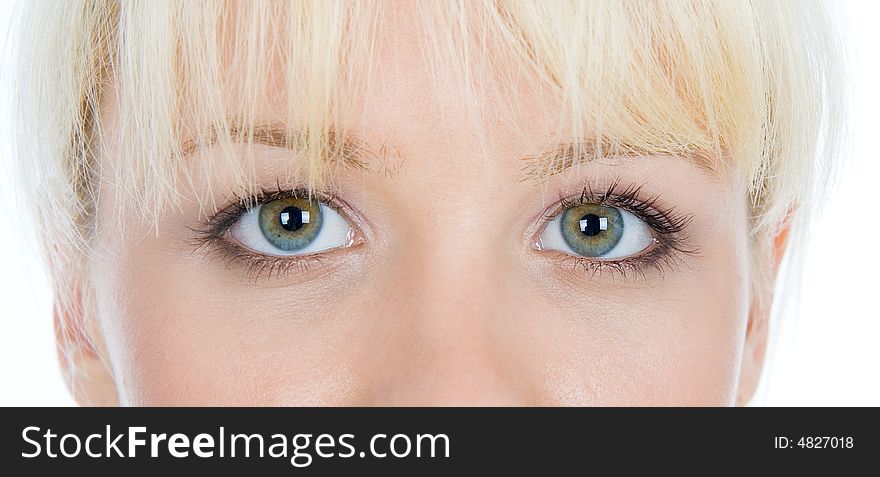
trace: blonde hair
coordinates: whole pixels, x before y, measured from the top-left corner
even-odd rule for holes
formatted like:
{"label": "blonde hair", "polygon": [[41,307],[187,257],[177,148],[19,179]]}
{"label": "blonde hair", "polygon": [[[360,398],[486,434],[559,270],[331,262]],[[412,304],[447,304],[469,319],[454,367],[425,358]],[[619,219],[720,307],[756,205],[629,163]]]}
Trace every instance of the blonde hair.
{"label": "blonde hair", "polygon": [[[269,77],[283,85],[289,106],[284,124],[296,130],[297,163],[316,187],[326,177],[328,158],[340,152],[333,130],[341,112],[371,80],[371,61],[391,4],[379,1],[144,1],[86,0],[79,2],[29,0],[19,20],[17,148],[27,197],[37,220],[59,307],[67,307],[85,279],[100,179],[115,186],[125,211],[147,220],[178,200],[175,184],[187,181],[192,171],[183,164],[188,145],[215,141],[224,152],[196,166],[206,168],[231,167],[244,186],[251,183],[250,163],[233,153],[230,145],[251,139],[263,119],[257,115],[271,94]],[[672,154],[688,158],[711,158],[711,167],[738,173],[747,183],[756,256],[766,258],[766,244],[784,221],[790,220],[795,238],[804,227],[839,156],[844,119],[842,47],[839,18],[827,3],[800,1],[513,1],[417,2],[429,68],[454,72],[450,80],[463,90],[477,128],[486,106],[477,99],[497,91],[515,114],[517,87],[550,92],[562,107],[558,129],[591,145],[590,154]],[[100,111],[112,89],[118,97],[117,150],[112,171],[97,170],[95,147],[109,135]],[[513,123],[529,119],[512,113]],[[769,286],[756,276],[761,291]]]}

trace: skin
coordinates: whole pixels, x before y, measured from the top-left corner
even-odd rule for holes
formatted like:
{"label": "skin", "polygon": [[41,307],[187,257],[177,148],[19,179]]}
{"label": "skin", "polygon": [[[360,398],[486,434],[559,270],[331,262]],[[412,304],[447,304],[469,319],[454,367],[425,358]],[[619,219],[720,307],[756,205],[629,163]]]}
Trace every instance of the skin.
{"label": "skin", "polygon": [[[760,376],[767,334],[767,313],[754,307],[747,204],[739,178],[712,174],[686,160],[661,156],[607,160],[585,164],[540,182],[520,180],[521,157],[535,152],[550,132],[554,111],[542,112],[543,98],[525,95],[518,99],[531,118],[524,134],[501,125],[488,128],[486,160],[480,160],[478,139],[469,127],[460,97],[427,91],[430,79],[412,57],[419,54],[417,33],[402,26],[393,29],[398,50],[380,50],[375,85],[342,126],[373,147],[393,147],[397,163],[367,163],[369,173],[342,169],[333,177],[338,194],[356,213],[361,242],[326,254],[306,271],[249,278],[244,267],[188,243],[203,214],[198,195],[181,185],[182,205],[159,216],[156,230],[135,222],[117,223],[113,187],[102,187],[94,255],[89,273],[95,309],[56,317],[59,322],[88,324],[83,335],[62,341],[62,353],[73,356],[78,378],[69,385],[80,404],[171,405],[728,405],[747,403]],[[643,188],[643,201],[659,195],[661,204],[693,218],[686,228],[687,245],[700,252],[681,256],[662,272],[647,266],[641,274],[591,273],[575,267],[559,252],[534,249],[535,237],[546,223],[541,216],[558,198],[579,195],[586,184],[600,188],[614,180]],[[259,183],[272,190],[289,160],[290,150],[251,144]],[[226,171],[195,177],[195,191],[210,183],[220,204],[235,185]],[[112,168],[116,146],[110,141],[98,151],[102,169]],[[112,132],[117,109],[108,93],[101,119]],[[280,120],[286,105],[273,101],[265,117]],[[784,230],[775,243],[778,260],[785,245]],[[210,148],[196,152],[195,162],[218,152]],[[487,125],[502,124],[490,115]]]}

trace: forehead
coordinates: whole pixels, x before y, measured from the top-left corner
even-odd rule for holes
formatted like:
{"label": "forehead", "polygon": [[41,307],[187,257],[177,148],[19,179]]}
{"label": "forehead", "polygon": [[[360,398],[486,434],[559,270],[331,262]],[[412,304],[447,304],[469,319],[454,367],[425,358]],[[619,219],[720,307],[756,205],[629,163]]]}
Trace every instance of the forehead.
{"label": "forehead", "polygon": [[[235,58],[251,54],[240,51],[245,46],[239,41],[227,41],[225,51],[228,83],[222,87],[226,117],[241,118],[238,124],[251,124],[243,117],[251,115],[257,124],[286,124],[301,129],[318,116],[337,133],[360,137],[397,137],[406,143],[414,133],[421,140],[426,130],[450,143],[478,138],[486,127],[496,133],[526,136],[534,142],[566,126],[560,123],[561,97],[553,88],[536,85],[535,72],[516,66],[512,69],[500,69],[502,64],[515,65],[515,54],[506,45],[485,43],[472,33],[447,31],[430,17],[437,13],[416,2],[388,2],[378,5],[375,11],[361,12],[359,28],[345,27],[334,40],[333,35],[321,41],[338,44],[338,51],[323,51],[323,45],[298,42],[282,45],[278,54],[267,56],[264,67],[246,63]],[[262,34],[282,42],[288,33],[266,29]],[[190,98],[204,97],[206,90],[199,87]],[[189,109],[198,115],[200,108],[193,104]],[[285,26],[275,25],[279,31]]]}
{"label": "forehead", "polygon": [[[135,167],[149,176],[139,186],[161,185],[181,167],[189,149],[208,144],[252,141],[255,129],[272,123],[304,139],[299,162],[316,171],[315,164],[327,161],[332,138],[355,137],[375,152],[418,143],[423,151],[481,150],[481,154],[537,158],[537,173],[558,170],[577,158],[660,154],[694,158],[716,158],[725,138],[713,123],[736,124],[719,115],[711,116],[717,105],[692,101],[696,89],[730,90],[725,84],[707,84],[724,77],[716,63],[702,63],[701,52],[692,52],[687,63],[673,55],[675,42],[657,31],[676,28],[660,21],[650,29],[633,26],[650,18],[650,3],[628,8],[608,4],[576,7],[571,11],[531,11],[516,4],[385,2],[358,2],[341,7],[321,2],[307,9],[300,4],[263,6],[254,2],[232,2],[230,7],[216,12],[194,1],[170,8],[125,5],[121,12],[122,38],[114,68],[114,95],[107,95],[117,114],[103,114],[101,130],[115,133],[123,170]],[[176,28],[166,30],[146,28],[160,24],[162,15]],[[699,28],[712,17],[685,16]],[[701,163],[712,169],[713,160],[699,159]]]}

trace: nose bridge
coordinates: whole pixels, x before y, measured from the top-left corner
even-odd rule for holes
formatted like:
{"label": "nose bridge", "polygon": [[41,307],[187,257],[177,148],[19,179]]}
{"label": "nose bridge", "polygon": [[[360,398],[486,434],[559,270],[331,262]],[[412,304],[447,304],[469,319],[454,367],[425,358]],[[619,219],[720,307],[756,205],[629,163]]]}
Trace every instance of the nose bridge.
{"label": "nose bridge", "polygon": [[465,213],[455,209],[431,212],[430,208],[424,212],[436,225],[430,228],[426,222],[406,240],[405,252],[398,256],[401,261],[395,289],[403,290],[402,300],[405,304],[398,316],[407,331],[398,356],[390,365],[383,402],[399,405],[510,405],[522,404],[517,387],[511,378],[513,374],[504,358],[504,349],[497,332],[498,320],[503,319],[505,305],[498,302],[497,287],[502,286],[496,254],[498,249],[497,238],[484,230],[485,218],[479,213]]}

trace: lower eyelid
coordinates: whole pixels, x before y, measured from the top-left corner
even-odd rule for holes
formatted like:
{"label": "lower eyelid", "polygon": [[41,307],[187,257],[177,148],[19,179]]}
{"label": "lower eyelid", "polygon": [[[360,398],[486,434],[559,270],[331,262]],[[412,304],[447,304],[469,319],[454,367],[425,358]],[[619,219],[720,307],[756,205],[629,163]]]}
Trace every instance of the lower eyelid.
{"label": "lower eyelid", "polygon": [[261,254],[246,249],[236,244],[227,244],[221,246],[227,249],[217,256],[228,270],[234,267],[239,269],[242,276],[246,278],[248,284],[269,288],[286,286],[312,280],[331,273],[340,267],[341,263],[332,256],[342,249],[334,249],[305,255],[280,257]]}
{"label": "lower eyelid", "polygon": [[649,282],[654,273],[658,273],[660,278],[664,277],[666,273],[677,271],[681,263],[681,259],[669,254],[655,255],[650,253],[646,256],[619,260],[615,259],[595,259],[554,251],[548,254],[553,266],[561,271],[571,275],[574,280],[609,280],[617,284],[626,283],[632,283],[636,281]]}

